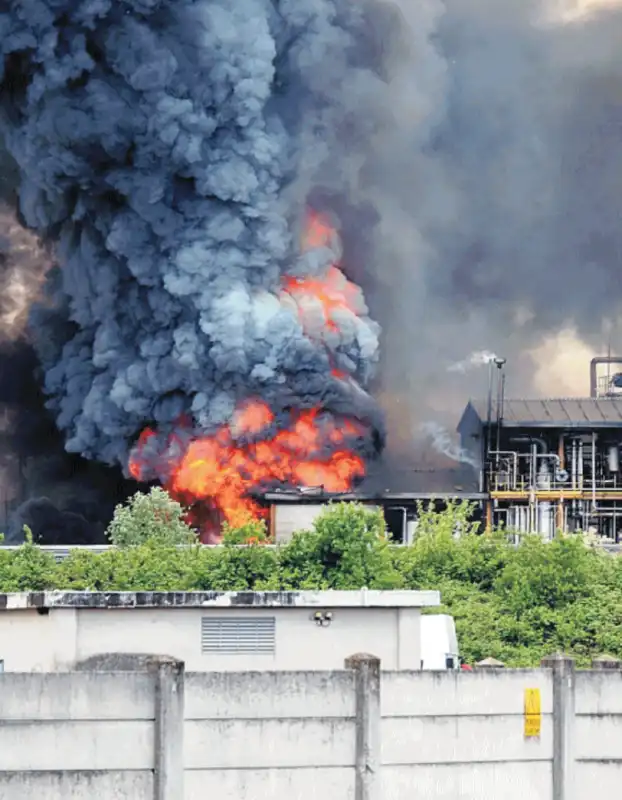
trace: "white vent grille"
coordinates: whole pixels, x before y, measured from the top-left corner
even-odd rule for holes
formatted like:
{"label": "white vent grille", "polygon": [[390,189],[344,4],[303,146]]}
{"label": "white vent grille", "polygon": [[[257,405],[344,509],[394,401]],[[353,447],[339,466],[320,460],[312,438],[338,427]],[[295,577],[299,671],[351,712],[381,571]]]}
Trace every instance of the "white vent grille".
{"label": "white vent grille", "polygon": [[275,651],[275,617],[247,617],[243,618],[206,617],[202,619],[201,636],[201,648],[203,653],[210,653],[226,655],[242,654],[274,655]]}

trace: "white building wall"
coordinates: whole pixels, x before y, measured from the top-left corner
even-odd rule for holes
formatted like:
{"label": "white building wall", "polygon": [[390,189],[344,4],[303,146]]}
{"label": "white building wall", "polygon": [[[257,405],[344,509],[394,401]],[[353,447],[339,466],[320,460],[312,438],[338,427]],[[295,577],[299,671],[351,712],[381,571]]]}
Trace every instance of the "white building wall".
{"label": "white building wall", "polygon": [[[345,658],[356,651],[373,652],[381,658],[387,669],[418,669],[420,665],[420,610],[416,608],[332,608],[332,623],[328,627],[318,626],[313,619],[315,608],[177,608],[89,609],[52,609],[44,616],[33,610],[0,611],[0,655],[6,671],[50,671],[71,669],[76,662],[98,654],[113,652],[142,653],[164,653],[184,661],[189,671],[264,670],[319,670],[342,669]],[[275,655],[227,655],[201,653],[201,621],[202,617],[255,619],[275,616]]]}
{"label": "white building wall", "polygon": [[286,542],[290,540],[294,532],[311,529],[314,521],[326,507],[326,504],[315,503],[303,504],[274,504],[272,513],[273,515],[274,537],[276,542]]}
{"label": "white building wall", "polygon": [[40,614],[34,609],[7,611],[0,611],[0,660],[4,660],[4,670],[15,672],[47,672],[70,669],[75,661],[78,613],[73,609],[53,609],[47,614]]}

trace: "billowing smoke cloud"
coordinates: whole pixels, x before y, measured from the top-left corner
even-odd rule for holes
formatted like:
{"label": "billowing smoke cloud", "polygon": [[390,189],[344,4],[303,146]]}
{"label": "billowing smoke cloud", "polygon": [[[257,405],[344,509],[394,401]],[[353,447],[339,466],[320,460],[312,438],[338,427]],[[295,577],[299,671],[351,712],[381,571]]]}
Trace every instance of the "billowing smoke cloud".
{"label": "billowing smoke cloud", "polygon": [[[103,541],[105,528],[115,504],[126,496],[129,488],[115,471],[66,453],[63,440],[45,408],[36,356],[27,334],[28,313],[40,290],[51,261],[50,254],[32,234],[23,228],[7,206],[0,206],[0,524],[9,544],[23,539],[23,524],[29,525],[36,539],[48,543],[68,541],[79,543]],[[5,201],[10,200],[12,182],[6,181]],[[11,165],[4,160],[5,176],[11,175]],[[28,497],[34,498],[22,505],[22,500]]]}
{"label": "billowing smoke cloud", "polygon": [[[622,34],[620,5],[532,1],[448,0],[435,4],[408,4],[411,24],[437,10],[437,15],[425,31],[432,35],[437,51],[424,50],[415,38],[411,57],[402,63],[401,73],[411,75],[412,95],[421,96],[418,128],[412,122],[417,114],[394,98],[400,122],[379,150],[384,169],[376,171],[376,180],[384,189],[376,206],[380,219],[375,251],[391,275],[372,298],[372,307],[384,328],[388,354],[382,366],[385,391],[405,409],[396,430],[435,417],[454,425],[468,394],[486,395],[486,372],[447,373],[445,366],[469,352],[491,350],[508,359],[507,395],[526,396],[544,391],[555,395],[568,389],[545,377],[546,362],[533,363],[532,353],[542,359],[541,343],[572,327],[589,348],[604,349],[603,322],[613,320],[612,348],[621,349],[619,270],[622,230],[619,224],[622,190],[616,176],[622,167],[622,150],[617,132],[622,118],[622,63],[618,57]],[[577,354],[584,377],[576,389],[588,392],[588,367],[583,346]]]}
{"label": "billowing smoke cloud", "polygon": [[[240,397],[259,396],[277,409],[314,405],[368,418],[375,408],[369,397],[363,405],[343,380],[326,381],[334,368],[366,385],[378,357],[378,329],[360,298],[355,314],[342,308],[338,326],[319,343],[301,323],[296,309],[279,297],[283,274],[308,277],[320,274],[336,255],[324,246],[300,256],[298,231],[307,199],[301,183],[327,169],[338,126],[350,124],[358,136],[373,123],[351,97],[347,110],[335,105],[333,77],[344,74],[344,94],[358,83],[380,92],[381,81],[358,60],[354,35],[366,22],[360,10],[344,8],[339,15],[331,2],[303,4],[251,0],[233,5],[215,1],[34,3],[26,17],[19,10],[2,15],[4,133],[7,146],[21,169],[20,208],[27,225],[54,240],[60,268],[49,273],[46,303],[33,318],[49,402],[69,451],[107,463],[127,464],[129,448],[148,422],[165,429],[187,414],[203,432],[229,420]],[[314,121],[304,121],[305,107]]]}
{"label": "billowing smoke cloud", "polygon": [[[46,301],[32,318],[49,404],[70,452],[123,465],[135,436],[148,423],[163,428],[187,411],[203,429],[228,420],[238,397],[255,393],[279,408],[311,403],[373,419],[374,405],[345,381],[326,380],[333,367],[371,388],[389,414],[389,454],[412,452],[411,432],[427,419],[454,424],[468,394],[486,392],[483,370],[447,371],[467,353],[493,351],[508,359],[508,395],[533,392],[533,353],[561,330],[573,328],[589,348],[601,345],[604,320],[619,337],[618,261],[622,246],[619,124],[622,118],[621,12],[611,3],[574,13],[548,0],[434,0],[386,2],[379,0],[242,0],[234,4],[209,0],[93,0],[33,3],[0,15],[2,131],[20,172],[20,212],[26,224],[53,243],[60,269],[49,274]],[[300,256],[299,227],[307,204],[340,219],[345,270],[364,290],[370,307],[344,319],[337,335],[318,346],[278,294],[282,275],[317,275],[333,256],[323,248]],[[384,334],[379,376],[373,384],[379,331],[371,319],[378,319]],[[538,370],[538,390],[554,390]]]}

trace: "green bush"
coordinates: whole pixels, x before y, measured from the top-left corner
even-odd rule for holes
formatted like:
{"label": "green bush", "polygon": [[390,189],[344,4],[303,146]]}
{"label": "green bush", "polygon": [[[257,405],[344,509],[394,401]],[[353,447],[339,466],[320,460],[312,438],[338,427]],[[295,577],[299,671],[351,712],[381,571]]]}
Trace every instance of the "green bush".
{"label": "green bush", "polygon": [[550,544],[528,535],[515,547],[501,531],[480,535],[470,519],[472,508],[467,504],[452,504],[442,514],[421,507],[416,541],[409,547],[391,546],[387,540],[382,513],[359,504],[332,504],[322,511],[310,530],[296,533],[289,543],[279,546],[268,546],[265,524],[252,522],[240,529],[225,528],[221,547],[201,548],[183,517],[183,509],[157,488],[148,495],[138,495],[117,510],[109,532],[118,546],[99,555],[75,550],[60,564],[34,544],[28,531],[25,545],[15,550],[0,550],[0,592],[52,589],[106,591],[172,591],[213,590],[218,591],[324,589],[439,589],[444,604],[438,611],[454,615],[462,654],[470,663],[492,655],[510,666],[536,665],[543,656],[559,649],[574,654],[583,665],[595,654],[606,652],[622,657],[622,560],[589,547],[581,537],[559,537]]}
{"label": "green bush", "polygon": [[177,502],[162,488],[154,487],[149,494],[137,493],[130,499],[127,505],[118,505],[115,509],[113,517],[107,531],[110,541],[117,547],[133,547],[144,543],[149,540],[157,540],[164,545],[190,544],[197,537],[184,519],[185,513],[183,507]]}
{"label": "green bush", "polygon": [[345,590],[366,587],[370,589],[393,589],[403,586],[403,578],[394,565],[389,546],[382,511],[369,508],[361,504],[343,503],[327,506],[316,519],[312,530],[295,533],[291,541],[279,551],[279,564],[282,589],[308,588]]}

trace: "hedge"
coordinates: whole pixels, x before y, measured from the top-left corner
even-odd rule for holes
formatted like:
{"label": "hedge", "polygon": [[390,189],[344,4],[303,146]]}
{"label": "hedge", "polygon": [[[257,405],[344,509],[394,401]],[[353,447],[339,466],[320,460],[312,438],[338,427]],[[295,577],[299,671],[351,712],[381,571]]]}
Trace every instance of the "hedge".
{"label": "hedge", "polygon": [[558,649],[573,654],[581,665],[603,651],[622,658],[622,561],[587,545],[581,537],[561,537],[549,543],[528,535],[516,547],[501,530],[481,536],[469,521],[470,506],[453,503],[444,513],[422,510],[416,541],[410,546],[392,547],[386,539],[382,513],[356,504],[337,504],[327,508],[309,531],[299,532],[284,546],[264,547],[261,526],[251,525],[254,543],[242,548],[238,542],[249,538],[249,529],[225,531],[224,545],[210,549],[194,545],[182,547],[155,532],[142,543],[94,554],[75,550],[60,564],[30,541],[17,550],[0,550],[0,591],[51,590],[136,591],[351,589],[439,589],[444,604],[440,611],[455,615],[461,652],[469,663],[491,655],[511,666],[537,665],[541,657]]}

